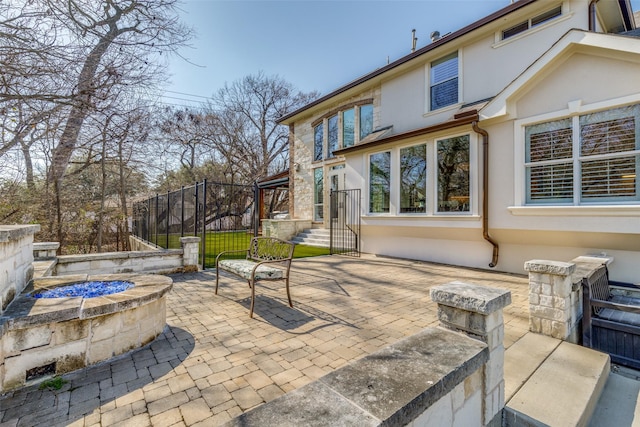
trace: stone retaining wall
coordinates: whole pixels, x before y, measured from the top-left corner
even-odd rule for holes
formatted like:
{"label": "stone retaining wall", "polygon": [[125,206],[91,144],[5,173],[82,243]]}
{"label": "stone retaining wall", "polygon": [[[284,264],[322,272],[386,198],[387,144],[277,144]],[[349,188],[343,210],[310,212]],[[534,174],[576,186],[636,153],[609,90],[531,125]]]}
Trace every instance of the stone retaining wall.
{"label": "stone retaining wall", "polygon": [[148,273],[168,273],[182,271],[198,271],[198,265],[199,237],[181,237],[182,249],[178,249],[143,251],[117,252],[77,255],[66,255],[58,257],[54,275],[59,276],[74,274],[92,274],[131,273],[135,272]]}
{"label": "stone retaining wall", "polygon": [[504,403],[503,338],[502,308],[510,303],[509,291],[456,282],[431,289],[432,299],[438,303],[439,318],[443,327],[427,329],[326,375],[318,380],[245,413],[227,423],[227,427],[244,427],[274,425],[438,426],[501,426]]}
{"label": "stone retaining wall", "polygon": [[280,220],[262,219],[262,235],[266,237],[275,237],[284,240],[290,240],[305,229],[308,229],[312,227],[312,220]]}
{"label": "stone retaining wall", "polygon": [[0,316],[14,299],[27,285],[33,274],[33,255],[32,246],[34,233],[40,230],[40,225],[0,225]]}

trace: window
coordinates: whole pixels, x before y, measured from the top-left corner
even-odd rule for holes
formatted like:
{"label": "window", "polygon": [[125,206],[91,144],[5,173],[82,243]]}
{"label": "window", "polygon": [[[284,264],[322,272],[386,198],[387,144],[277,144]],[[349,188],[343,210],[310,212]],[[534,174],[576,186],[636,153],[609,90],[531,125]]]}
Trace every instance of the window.
{"label": "window", "polygon": [[324,137],[323,126],[324,125],[320,124],[314,127],[314,155],[313,160],[315,161],[322,160],[323,154],[323,139]]}
{"label": "window", "polygon": [[390,209],[390,182],[391,170],[390,166],[391,154],[389,151],[370,155],[369,191],[370,213],[388,213]]}
{"label": "window", "polygon": [[553,9],[538,15],[526,21],[520,23],[502,32],[502,38],[503,40],[521,33],[529,29],[544,23],[562,15],[562,7],[558,6]]}
{"label": "window", "polygon": [[343,147],[349,147],[354,145],[355,139],[355,110],[352,108],[347,110],[342,113],[343,135]]}
{"label": "window", "polygon": [[338,114],[331,116],[328,120],[328,150],[327,157],[329,158],[334,157],[334,152],[338,147]]}
{"label": "window", "polygon": [[468,135],[465,135],[441,140],[437,141],[438,204],[437,209],[438,212],[470,212],[470,183],[469,162],[470,144]]}
{"label": "window", "polygon": [[314,171],[314,221],[323,221],[323,199],[324,195],[323,176],[323,168],[315,168]]}
{"label": "window", "polygon": [[587,204],[592,203],[638,201],[640,196],[637,174],[640,163],[640,142],[638,125],[640,118],[640,105],[633,105],[529,126],[525,126],[525,163],[527,194],[526,202],[530,204]]}
{"label": "window", "polygon": [[359,107],[359,132],[360,140],[364,139],[368,135],[373,131],[373,104],[367,104]]}
{"label": "window", "polygon": [[400,189],[400,213],[414,213],[418,212],[422,213],[426,213],[426,175],[427,169],[426,160],[426,144],[414,146],[400,149],[400,172],[401,176]]}
{"label": "window", "polygon": [[454,104],[458,103],[458,57],[457,52],[452,54],[431,63],[430,76],[430,110],[436,110]]}

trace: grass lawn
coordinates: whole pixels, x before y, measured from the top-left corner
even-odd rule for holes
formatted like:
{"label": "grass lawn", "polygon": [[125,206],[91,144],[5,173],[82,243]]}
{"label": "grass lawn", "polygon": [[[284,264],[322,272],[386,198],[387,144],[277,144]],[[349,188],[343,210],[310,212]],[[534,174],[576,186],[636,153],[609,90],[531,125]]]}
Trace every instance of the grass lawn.
{"label": "grass lawn", "polygon": [[[246,250],[253,235],[243,231],[233,232],[206,233],[206,245],[205,252],[206,260],[205,267],[214,267],[216,257],[221,251],[232,250]],[[329,255],[329,248],[310,246],[298,244],[294,250],[294,258],[300,258],[325,255]],[[169,237],[169,248],[180,248],[180,236],[171,234]],[[167,235],[159,235],[157,244],[166,248]],[[244,258],[244,253],[239,253],[237,258]]]}

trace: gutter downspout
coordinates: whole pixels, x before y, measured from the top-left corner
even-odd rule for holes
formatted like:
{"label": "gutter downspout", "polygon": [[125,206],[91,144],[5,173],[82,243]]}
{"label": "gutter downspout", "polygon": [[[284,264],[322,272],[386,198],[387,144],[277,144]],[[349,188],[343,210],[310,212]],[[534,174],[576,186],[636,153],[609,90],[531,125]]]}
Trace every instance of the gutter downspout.
{"label": "gutter downspout", "polygon": [[590,0],[588,11],[589,15],[588,30],[592,32],[595,32],[596,30],[595,26],[596,22],[596,8],[595,10],[596,3],[600,0]]}
{"label": "gutter downspout", "polygon": [[494,268],[498,264],[499,247],[497,243],[493,240],[489,234],[488,225],[488,217],[489,173],[489,152],[488,147],[489,139],[489,135],[487,131],[479,127],[477,121],[472,121],[472,129],[478,134],[482,135],[483,143],[483,176],[482,180],[483,184],[482,195],[482,226],[483,238],[490,243],[493,247],[492,261],[489,265],[490,268]]}

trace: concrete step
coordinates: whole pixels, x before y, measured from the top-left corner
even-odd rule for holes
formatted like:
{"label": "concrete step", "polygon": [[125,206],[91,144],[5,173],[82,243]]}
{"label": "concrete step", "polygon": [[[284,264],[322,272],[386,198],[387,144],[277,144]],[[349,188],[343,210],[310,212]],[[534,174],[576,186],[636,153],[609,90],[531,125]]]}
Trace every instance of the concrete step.
{"label": "concrete step", "polygon": [[[620,367],[618,372],[611,372],[606,383],[602,394],[597,404],[593,415],[589,423],[589,427],[630,426],[636,426],[640,425],[640,381],[638,377],[640,372]],[[631,372],[623,372],[627,370]]]}
{"label": "concrete step", "polygon": [[311,246],[326,247],[330,247],[330,230],[326,229],[305,229],[295,237],[291,239],[294,243],[303,244]]}
{"label": "concrete step", "polygon": [[505,399],[504,426],[587,426],[601,394],[610,372],[610,360],[607,354],[566,342],[532,333],[528,333],[505,352]]}

